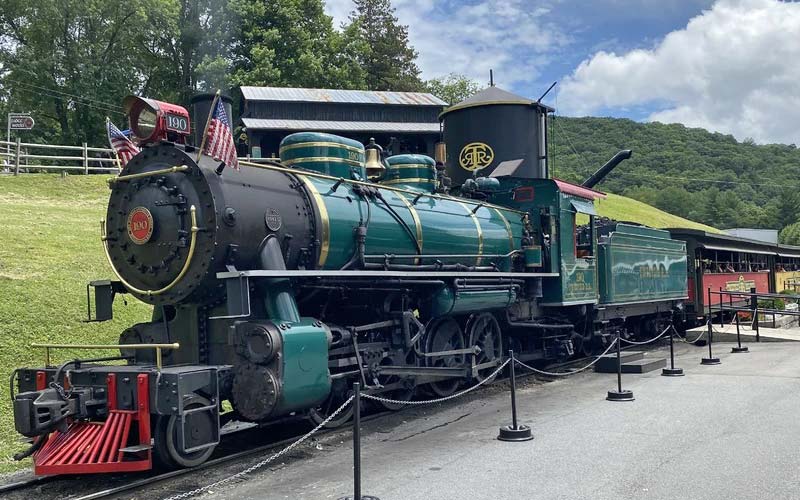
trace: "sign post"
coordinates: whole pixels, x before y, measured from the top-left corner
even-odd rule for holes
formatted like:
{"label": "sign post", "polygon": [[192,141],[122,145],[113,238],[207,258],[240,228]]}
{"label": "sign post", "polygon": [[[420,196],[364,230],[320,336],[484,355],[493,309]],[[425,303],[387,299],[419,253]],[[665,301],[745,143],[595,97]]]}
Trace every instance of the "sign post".
{"label": "sign post", "polygon": [[7,118],[7,144],[7,153],[11,154],[10,136],[11,130],[31,130],[35,124],[33,117],[28,113],[8,113]]}

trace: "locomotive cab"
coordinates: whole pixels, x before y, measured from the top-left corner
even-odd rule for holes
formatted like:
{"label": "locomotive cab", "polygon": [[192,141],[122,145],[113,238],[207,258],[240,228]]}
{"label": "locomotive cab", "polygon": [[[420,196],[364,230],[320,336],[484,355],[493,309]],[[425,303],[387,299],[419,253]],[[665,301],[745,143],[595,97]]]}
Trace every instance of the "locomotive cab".
{"label": "locomotive cab", "polygon": [[535,254],[542,253],[541,268],[544,272],[558,273],[558,277],[544,278],[542,307],[588,305],[596,304],[598,299],[597,278],[597,237],[594,220],[597,215],[593,200],[605,198],[604,193],[556,179],[524,179],[513,177],[513,172],[501,167],[491,175],[500,181],[501,186],[492,200],[502,204],[507,204],[528,213],[532,230],[533,240],[527,248]]}

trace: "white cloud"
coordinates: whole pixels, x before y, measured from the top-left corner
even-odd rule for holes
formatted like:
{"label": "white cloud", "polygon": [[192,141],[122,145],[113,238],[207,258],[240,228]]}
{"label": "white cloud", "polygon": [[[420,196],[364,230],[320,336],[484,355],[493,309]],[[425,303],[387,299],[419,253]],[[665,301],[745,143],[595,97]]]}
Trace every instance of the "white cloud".
{"label": "white cloud", "polygon": [[559,110],[572,115],[592,114],[615,107],[642,106],[658,110],[649,115],[650,120],[671,123],[676,122],[731,134],[740,139],[751,137],[760,142],[800,143],[800,4],[767,0],[719,0],[712,8],[691,19],[685,28],[670,33],[652,49],[632,51],[622,54],[601,51],[584,61],[562,83],[559,94]]}
{"label": "white cloud", "polygon": [[[418,63],[424,79],[436,78],[453,72],[464,74],[483,83],[488,83],[489,69],[494,69],[495,80],[505,88],[535,81],[540,74],[539,69],[547,63],[554,50],[565,45],[568,38],[546,19],[549,9],[547,0],[489,0],[477,2],[465,2],[461,0],[392,0],[401,24],[409,26],[409,39],[419,54]],[[336,27],[345,21],[352,8],[352,0],[326,0],[326,12],[333,16]]]}

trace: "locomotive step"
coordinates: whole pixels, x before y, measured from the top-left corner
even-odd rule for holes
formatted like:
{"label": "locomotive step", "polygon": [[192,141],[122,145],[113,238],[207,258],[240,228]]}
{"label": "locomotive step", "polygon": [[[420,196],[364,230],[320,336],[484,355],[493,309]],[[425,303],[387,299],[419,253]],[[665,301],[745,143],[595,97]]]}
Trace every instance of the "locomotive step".
{"label": "locomotive step", "polygon": [[[613,354],[606,354],[599,359],[595,366],[595,372],[604,373],[613,373],[617,371],[617,358],[615,353]],[[623,365],[627,363],[644,359],[644,352],[638,351],[626,351],[621,353],[620,359]]]}

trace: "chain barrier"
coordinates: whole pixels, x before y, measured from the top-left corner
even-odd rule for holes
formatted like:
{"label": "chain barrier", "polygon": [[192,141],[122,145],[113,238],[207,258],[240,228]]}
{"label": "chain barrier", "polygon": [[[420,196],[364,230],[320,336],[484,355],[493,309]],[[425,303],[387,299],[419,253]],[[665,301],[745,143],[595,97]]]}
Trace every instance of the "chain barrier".
{"label": "chain barrier", "polygon": [[360,394],[362,398],[370,399],[381,402],[391,404],[414,405],[418,405],[433,404],[442,402],[457,398],[464,395],[493,380],[499,372],[505,368],[511,360],[510,358],[504,362],[490,375],[485,378],[477,384],[465,390],[455,394],[437,399],[420,401],[406,401],[390,399],[364,393]]}
{"label": "chain barrier", "polygon": [[[324,427],[344,410],[354,399],[356,395],[352,395],[328,417],[313,429],[283,449],[267,458],[239,472],[215,482],[190,491],[165,498],[164,500],[183,500],[223,485],[243,477],[255,471],[279,458],[301,444]],[[458,398],[471,392],[494,379],[513,359],[508,358],[491,374],[475,385],[462,391],[449,396],[430,400],[418,401],[408,401],[398,400],[362,393],[360,397],[384,403],[406,405],[422,405],[439,403]],[[605,350],[586,366],[567,372],[550,372],[537,369],[515,358],[516,363],[532,372],[547,376],[570,376],[584,371],[595,365],[600,359],[611,351],[617,343],[617,339],[614,339]],[[642,345],[651,343],[665,335],[670,329],[675,327],[670,326],[657,336],[645,342],[636,342],[619,339],[623,342],[635,345]],[[688,342],[685,340],[678,336],[679,341]],[[706,333],[703,332],[695,341]]]}
{"label": "chain barrier", "polygon": [[284,455],[305,441],[320,430],[346,408],[354,399],[356,395],[351,395],[346,401],[329,416],[312,430],[280,451],[261,461],[237,473],[215,482],[190,491],[169,497],[163,500],[180,500],[191,497],[243,477]]}
{"label": "chain barrier", "polygon": [[[676,329],[676,337],[678,341],[684,343],[693,344],[702,338],[702,337],[707,335],[707,331],[705,330],[701,332],[695,339],[691,340],[687,340],[687,338],[685,335],[682,337],[678,334]],[[713,330],[713,322],[712,324],[712,330],[715,333],[724,333]],[[706,327],[708,326],[708,322],[706,322]]]}
{"label": "chain barrier", "polygon": [[[707,334],[707,331],[702,331],[695,339],[691,340],[687,340],[687,336],[685,332],[682,337],[676,328],[675,333],[675,339],[679,342],[693,344],[699,340],[705,335]],[[705,326],[707,327],[708,323],[706,322]]]}
{"label": "chain barrier", "polygon": [[594,360],[584,367],[568,372],[548,372],[534,368],[516,359],[515,360],[517,364],[533,372],[548,376],[567,376],[579,373],[591,367],[599,361],[604,356],[616,345],[617,339],[615,338],[603,353],[599,354]]}
{"label": "chain barrier", "polygon": [[643,342],[637,342],[624,339],[620,338],[621,342],[632,345],[646,345],[656,341],[665,335],[672,327],[670,324],[663,332],[657,336],[653,338]]}
{"label": "chain barrier", "polygon": [[688,338],[684,337],[677,336],[678,341],[684,343],[693,344],[699,340],[705,335],[708,333],[704,331],[699,334],[695,339],[691,340],[687,340],[687,339]]}

